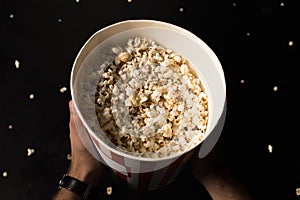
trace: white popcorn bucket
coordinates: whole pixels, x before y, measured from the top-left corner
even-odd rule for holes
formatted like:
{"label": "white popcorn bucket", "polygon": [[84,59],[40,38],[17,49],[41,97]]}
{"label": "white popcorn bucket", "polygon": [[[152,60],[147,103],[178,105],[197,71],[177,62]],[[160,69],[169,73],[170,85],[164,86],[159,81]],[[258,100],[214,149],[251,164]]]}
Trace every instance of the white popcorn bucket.
{"label": "white popcorn bucket", "polygon": [[[196,149],[216,127],[224,110],[226,98],[226,87],[224,75],[222,67],[217,57],[211,49],[200,39],[190,32],[182,28],[169,23],[151,20],[127,20],[113,24],[102,29],[93,34],[82,47],[75,60],[72,68],[70,85],[71,89],[71,94],[74,104],[74,110],[79,115],[75,119],[75,124],[80,137],[83,143],[88,150],[96,159],[110,167],[119,176],[121,180],[127,183],[129,187],[144,191],[149,190],[158,189],[171,183],[184,165],[192,155]],[[108,61],[108,50],[116,46],[125,45],[128,39],[136,36],[150,38],[169,49],[171,49],[184,57],[190,62],[203,84],[208,95],[209,105],[208,109],[209,113],[208,124],[205,135],[203,140],[189,149],[179,154],[158,158],[148,158],[132,155],[119,150],[109,140],[101,129],[97,119],[95,108],[95,95],[98,82],[100,77],[96,72],[101,64]]]}

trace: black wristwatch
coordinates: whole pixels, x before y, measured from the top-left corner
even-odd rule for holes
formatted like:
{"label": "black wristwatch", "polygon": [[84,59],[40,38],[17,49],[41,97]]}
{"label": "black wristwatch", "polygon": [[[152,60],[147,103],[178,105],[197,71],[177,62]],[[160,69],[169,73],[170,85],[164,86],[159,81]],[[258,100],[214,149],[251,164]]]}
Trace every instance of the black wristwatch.
{"label": "black wristwatch", "polygon": [[69,174],[64,174],[60,181],[59,182],[59,189],[64,188],[73,192],[78,195],[81,199],[85,200],[94,198],[97,192],[95,187],[79,180],[73,177],[68,175]]}

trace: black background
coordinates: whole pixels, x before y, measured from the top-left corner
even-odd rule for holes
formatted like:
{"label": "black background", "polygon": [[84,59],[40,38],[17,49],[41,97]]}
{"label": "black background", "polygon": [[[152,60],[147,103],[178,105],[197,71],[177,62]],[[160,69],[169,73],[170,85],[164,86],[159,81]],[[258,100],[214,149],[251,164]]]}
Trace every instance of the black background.
{"label": "black background", "polygon": [[[210,0],[172,0],[134,0],[130,3],[125,0],[81,0],[77,2],[73,0],[32,1],[0,0],[0,180],[0,200],[50,199],[56,190],[58,181],[67,168],[69,163],[67,156],[70,152],[68,133],[68,123],[69,117],[68,102],[71,98],[69,87],[70,74],[73,62],[81,47],[92,34],[102,28],[113,23],[128,19],[153,19],[168,22],[182,27],[194,33],[210,46],[221,61],[224,70],[227,87],[227,112],[223,135],[227,161],[234,170],[235,175],[245,182],[251,194],[257,199],[284,199],[289,200],[300,199],[296,194],[296,188],[300,187],[300,154],[298,118],[299,108],[298,98],[299,88],[298,68],[300,67],[299,56],[300,0],[270,0],[266,1],[256,0]],[[193,182],[183,175],[178,178],[171,190],[178,188],[184,196],[193,190],[197,190],[196,186],[186,186],[186,182]],[[31,156],[27,156],[28,147],[36,150]],[[20,68],[15,68],[15,60],[20,61]],[[61,87],[67,87],[67,91],[63,93],[59,92]],[[270,143],[273,147],[273,153],[267,151]],[[34,99],[29,98],[29,94],[34,94]],[[7,177],[2,176],[2,172],[7,172]],[[159,196],[169,195],[162,192]],[[274,91],[276,85],[278,90]]]}

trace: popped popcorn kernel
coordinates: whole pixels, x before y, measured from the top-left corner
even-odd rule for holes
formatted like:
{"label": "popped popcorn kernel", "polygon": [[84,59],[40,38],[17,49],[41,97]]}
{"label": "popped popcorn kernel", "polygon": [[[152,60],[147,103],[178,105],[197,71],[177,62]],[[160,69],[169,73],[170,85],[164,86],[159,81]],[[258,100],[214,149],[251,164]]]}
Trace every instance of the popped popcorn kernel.
{"label": "popped popcorn kernel", "polygon": [[31,156],[35,151],[33,148],[27,148],[27,156]]}
{"label": "popped popcorn kernel", "polygon": [[72,155],[71,154],[67,154],[67,160],[72,160]]}
{"label": "popped popcorn kernel", "polygon": [[112,187],[107,187],[106,190],[107,194],[110,195],[112,194]]}
{"label": "popped popcorn kernel", "polygon": [[20,65],[20,62],[17,60],[15,60],[15,63],[14,61],[16,69],[19,69]]}
{"label": "popped popcorn kernel", "polygon": [[35,98],[34,94],[30,94],[29,96],[29,100],[30,98],[31,100]]}
{"label": "popped popcorn kernel", "polygon": [[2,175],[5,179],[8,175],[8,172],[6,171],[5,170],[2,174]]}
{"label": "popped popcorn kernel", "polygon": [[268,147],[269,154],[270,153],[274,152],[273,151],[273,146],[269,144]]}
{"label": "popped popcorn kernel", "polygon": [[62,87],[61,89],[60,87],[60,92],[63,93],[67,91],[67,87]]}

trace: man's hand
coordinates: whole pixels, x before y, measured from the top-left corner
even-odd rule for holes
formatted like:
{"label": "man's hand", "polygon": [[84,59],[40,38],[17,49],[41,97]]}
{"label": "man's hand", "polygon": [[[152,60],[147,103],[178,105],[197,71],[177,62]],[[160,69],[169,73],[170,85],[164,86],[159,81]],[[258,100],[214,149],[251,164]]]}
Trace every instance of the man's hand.
{"label": "man's hand", "polygon": [[[100,182],[103,169],[102,164],[90,154],[81,141],[78,135],[79,134],[76,129],[75,124],[75,120],[80,120],[74,109],[72,99],[69,102],[70,117],[69,126],[70,132],[69,134],[71,146],[71,153],[72,157],[68,172],[69,175],[91,185],[98,186]],[[78,200],[81,198],[74,193],[63,188],[56,193],[52,200]]]}
{"label": "man's hand", "polygon": [[70,116],[70,120],[69,124],[70,132],[71,152],[72,158],[68,174],[80,180],[90,184],[92,185],[96,185],[99,183],[100,177],[102,170],[102,164],[90,154],[81,141],[76,130],[75,123],[74,124],[75,119],[76,121],[80,120],[73,107],[73,105],[72,101],[73,100],[69,101]]}

